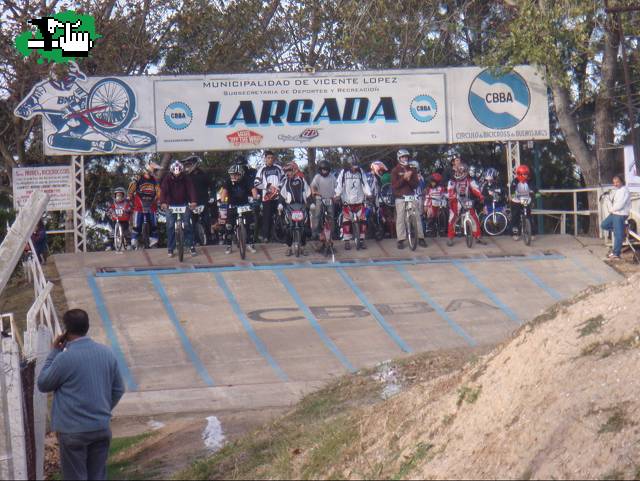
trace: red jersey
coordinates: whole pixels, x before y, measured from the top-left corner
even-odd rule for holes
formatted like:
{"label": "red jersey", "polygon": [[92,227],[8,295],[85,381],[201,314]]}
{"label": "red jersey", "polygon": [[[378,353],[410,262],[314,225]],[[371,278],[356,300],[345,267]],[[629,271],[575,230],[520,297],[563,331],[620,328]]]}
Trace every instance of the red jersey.
{"label": "red jersey", "polygon": [[130,219],[132,208],[130,201],[126,199],[120,202],[114,201],[109,208],[107,212],[108,216],[114,221],[128,222]]}

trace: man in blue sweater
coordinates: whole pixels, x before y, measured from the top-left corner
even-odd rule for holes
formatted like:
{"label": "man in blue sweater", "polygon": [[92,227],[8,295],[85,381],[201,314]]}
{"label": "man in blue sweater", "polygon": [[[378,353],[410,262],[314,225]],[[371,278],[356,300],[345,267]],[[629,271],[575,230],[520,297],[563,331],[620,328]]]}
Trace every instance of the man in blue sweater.
{"label": "man in blue sweater", "polygon": [[89,329],[89,319],[85,310],[73,309],[66,312],[63,317],[65,333],[55,339],[52,351],[48,357],[38,378],[38,387],[41,392],[54,392],[51,420],[52,430],[58,433],[63,480],[106,480],[106,465],[111,438],[110,424],[111,412],[124,394],[124,387],[115,356],[108,347],[98,344],[86,336]]}

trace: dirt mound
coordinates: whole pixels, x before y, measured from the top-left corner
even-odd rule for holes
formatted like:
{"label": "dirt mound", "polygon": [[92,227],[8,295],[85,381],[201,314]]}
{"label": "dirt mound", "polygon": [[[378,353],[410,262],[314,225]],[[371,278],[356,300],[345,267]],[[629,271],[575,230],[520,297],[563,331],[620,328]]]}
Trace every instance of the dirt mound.
{"label": "dirt mound", "polygon": [[[515,333],[512,339],[479,357],[443,363],[448,353],[431,353],[412,359],[381,364],[374,370],[340,378],[337,382],[304,398],[288,415],[229,445],[211,458],[203,459],[177,477],[182,478],[211,479],[317,479],[321,478],[390,479],[506,479],[523,478],[640,479],[640,382],[638,374],[640,363],[640,326],[637,307],[640,278],[639,273],[629,280],[588,290],[571,300],[556,304]],[[406,366],[419,366],[407,372]]]}
{"label": "dirt mound", "polygon": [[[584,293],[573,300],[556,306],[521,329],[515,337],[477,363],[461,371],[412,388],[381,405],[370,408],[359,416],[360,452],[351,466],[342,470],[343,476],[352,477],[372,474],[383,477],[460,478],[618,478],[637,479],[640,474],[640,429],[637,422],[640,414],[640,350],[640,327],[638,312],[639,274],[628,280]],[[371,473],[371,466],[380,466],[380,471]]]}

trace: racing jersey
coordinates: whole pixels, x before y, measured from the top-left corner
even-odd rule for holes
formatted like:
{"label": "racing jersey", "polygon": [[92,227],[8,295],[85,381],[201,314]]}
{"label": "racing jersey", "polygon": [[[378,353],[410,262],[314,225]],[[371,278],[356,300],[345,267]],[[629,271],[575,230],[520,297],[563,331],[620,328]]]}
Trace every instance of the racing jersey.
{"label": "racing jersey", "polygon": [[367,181],[366,182],[365,174],[361,168],[358,168],[355,172],[351,169],[343,169],[338,176],[336,188],[336,196],[340,196],[343,202],[348,205],[361,204],[365,202],[365,197],[373,195]]}
{"label": "racing jersey", "polygon": [[425,206],[430,207],[434,205],[438,207],[446,207],[446,202],[444,205],[446,192],[444,186],[438,185],[434,187],[428,187],[425,192]]}
{"label": "racing jersey", "polygon": [[141,175],[129,185],[128,194],[129,198],[133,198],[134,204],[132,209],[136,212],[156,212],[157,208],[157,202],[160,196],[160,186],[157,180],[152,177],[148,179]]}
{"label": "racing jersey", "polygon": [[472,196],[483,202],[484,198],[478,187],[476,182],[468,176],[461,180],[451,179],[448,184],[448,196],[450,200],[461,198],[470,199]]}
{"label": "racing jersey", "polygon": [[270,200],[270,195],[267,195],[271,187],[280,188],[285,178],[283,169],[279,165],[273,164],[272,166],[264,165],[258,171],[255,178],[254,185],[257,188],[262,190],[262,196],[263,200]]}
{"label": "racing jersey", "polygon": [[246,182],[242,181],[234,183],[228,178],[223,185],[223,189],[227,192],[228,200],[227,198],[227,203],[232,206],[246,205],[250,201],[248,200],[252,195],[252,187]]}
{"label": "racing jersey", "polygon": [[295,176],[291,179],[287,178],[284,183],[281,192],[283,198],[287,204],[303,204],[311,194],[310,188],[306,180],[301,176]]}
{"label": "racing jersey", "polygon": [[536,190],[533,182],[530,178],[527,182],[521,182],[517,180],[519,179],[514,179],[511,185],[512,201],[518,203],[519,203],[518,197],[532,197],[535,193]]}
{"label": "racing jersey", "polygon": [[128,199],[124,199],[124,200],[120,202],[114,201],[110,206],[106,214],[113,220],[124,222],[129,222],[130,218],[132,207]]}

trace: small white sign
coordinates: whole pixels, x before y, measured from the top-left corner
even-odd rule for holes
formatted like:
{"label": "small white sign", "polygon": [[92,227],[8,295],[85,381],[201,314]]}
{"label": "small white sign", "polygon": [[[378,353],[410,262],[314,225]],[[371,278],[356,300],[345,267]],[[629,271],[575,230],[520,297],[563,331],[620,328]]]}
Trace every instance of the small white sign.
{"label": "small white sign", "polygon": [[38,190],[49,194],[49,202],[47,206],[47,211],[71,210],[74,208],[73,201],[73,179],[71,166],[65,165],[48,165],[46,166],[24,167],[14,168],[12,172],[13,182],[13,187],[14,207],[16,210],[22,207],[26,202],[33,191]]}

